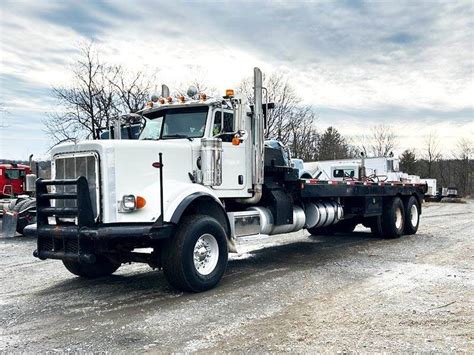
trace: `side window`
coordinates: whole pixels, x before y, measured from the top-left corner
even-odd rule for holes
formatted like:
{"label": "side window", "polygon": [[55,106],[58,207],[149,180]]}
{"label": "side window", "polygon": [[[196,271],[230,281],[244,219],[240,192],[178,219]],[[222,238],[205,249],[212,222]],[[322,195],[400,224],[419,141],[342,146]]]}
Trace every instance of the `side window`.
{"label": "side window", "polygon": [[387,160],[387,171],[389,172],[393,172],[394,170],[394,166],[393,162],[394,164],[393,160]]}
{"label": "side window", "polygon": [[350,169],[335,169],[333,172],[333,177],[338,178],[344,178],[348,177],[352,178],[356,175],[355,174],[354,170]]}
{"label": "side window", "polygon": [[20,177],[20,170],[16,169],[9,169],[5,171],[5,175],[7,179],[19,179]]}
{"label": "side window", "polygon": [[230,133],[234,132],[234,120],[233,113],[225,112],[224,113],[223,118],[222,116],[222,112],[220,111],[216,111],[214,116],[214,120],[212,132],[213,136],[223,133]]}

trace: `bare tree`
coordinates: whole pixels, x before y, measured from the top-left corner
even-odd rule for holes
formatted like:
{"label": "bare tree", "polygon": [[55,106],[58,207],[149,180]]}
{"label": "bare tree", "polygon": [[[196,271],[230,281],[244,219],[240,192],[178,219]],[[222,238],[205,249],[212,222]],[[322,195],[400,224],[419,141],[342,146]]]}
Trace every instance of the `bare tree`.
{"label": "bare tree", "polygon": [[[301,107],[301,100],[298,96],[286,77],[280,73],[276,72],[269,75],[264,75],[263,80],[263,86],[268,90],[268,102],[274,102],[276,107],[267,114],[267,126],[265,138],[273,138],[277,139],[286,145],[290,139],[289,118],[294,118],[296,113]],[[246,95],[249,102],[253,104],[253,78],[246,78],[240,83],[239,90]]]}
{"label": "bare tree", "polygon": [[115,101],[116,109],[120,111],[135,112],[144,108],[145,104],[150,97],[150,93],[155,89],[156,73],[149,74],[141,71],[135,72],[130,72],[119,66],[112,69],[113,74],[109,80],[113,87],[113,91],[117,97]]}
{"label": "bare tree", "polygon": [[[314,125],[316,119],[316,115],[312,107],[301,104],[301,99],[291,85],[287,77],[280,73],[276,72],[263,76],[263,85],[266,89],[266,93],[264,93],[264,99],[275,104],[275,107],[267,113],[265,139],[276,139],[288,146],[292,154],[292,156],[306,160],[316,160],[318,155],[318,149],[319,135]],[[239,89],[247,98],[250,104],[253,104],[253,78],[245,78],[240,84]]]}
{"label": "bare tree", "polygon": [[188,80],[178,85],[178,89],[176,91],[176,96],[186,96],[187,91],[190,86],[193,86],[197,89],[198,93],[204,93],[211,97],[215,97],[219,95],[218,90],[209,83],[207,79],[209,73],[205,69],[200,66],[193,65],[187,67],[187,74]]}
{"label": "bare tree", "polygon": [[58,101],[58,111],[51,113],[45,121],[46,132],[52,139],[55,144],[65,140],[89,137],[96,138],[96,129],[109,126],[110,119],[124,111],[136,111],[144,107],[151,87],[154,76],[148,78],[143,72],[133,73],[127,72],[121,67],[107,65],[100,60],[98,52],[92,43],[80,47],[80,57],[74,64],[72,68],[72,85],[53,88],[53,93]]}
{"label": "bare tree", "polygon": [[432,131],[425,138],[424,158],[425,158],[427,166],[427,177],[431,177],[433,173],[433,169],[435,162],[441,158],[441,154],[439,146],[439,136],[436,132]]}
{"label": "bare tree", "polygon": [[472,182],[473,165],[471,159],[474,152],[474,149],[472,141],[466,138],[461,138],[457,144],[457,165],[454,172],[458,186],[464,195],[472,193],[472,189],[473,181]]}
{"label": "bare tree", "polygon": [[397,142],[397,137],[392,127],[384,124],[380,124],[373,127],[370,134],[362,136],[362,142],[358,146],[358,150],[362,152],[367,156],[371,155],[377,157],[384,156],[388,156],[393,150],[396,146]]}
{"label": "bare tree", "polygon": [[288,118],[287,128],[289,132],[289,138],[287,143],[291,151],[293,157],[302,159],[308,161],[317,160],[319,135],[314,125],[316,118],[314,111],[308,107],[300,107],[302,108],[297,108],[291,112]]}

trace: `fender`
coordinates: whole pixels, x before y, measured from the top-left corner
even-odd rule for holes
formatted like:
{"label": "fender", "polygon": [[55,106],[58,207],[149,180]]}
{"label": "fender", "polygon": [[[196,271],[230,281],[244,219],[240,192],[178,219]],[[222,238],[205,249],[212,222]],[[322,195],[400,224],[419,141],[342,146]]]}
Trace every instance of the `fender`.
{"label": "fender", "polygon": [[170,217],[170,222],[176,224],[178,223],[187,207],[191,205],[193,201],[197,200],[199,198],[211,198],[221,206],[223,212],[225,213],[225,210],[222,204],[218,199],[211,195],[203,192],[198,191],[191,194],[185,197],[179,204],[173,213],[171,219]]}
{"label": "fender", "polygon": [[[231,229],[229,220],[225,209],[223,205],[219,199],[212,195],[201,191],[198,191],[186,196],[179,204],[175,209],[169,221],[174,224],[178,224],[186,210],[190,207],[195,203],[204,203],[212,209],[218,208],[217,209],[212,216],[218,220],[223,226],[227,236],[228,236],[228,247],[230,252],[236,252],[236,248],[235,243],[231,236]],[[212,201],[216,203],[208,204]]]}

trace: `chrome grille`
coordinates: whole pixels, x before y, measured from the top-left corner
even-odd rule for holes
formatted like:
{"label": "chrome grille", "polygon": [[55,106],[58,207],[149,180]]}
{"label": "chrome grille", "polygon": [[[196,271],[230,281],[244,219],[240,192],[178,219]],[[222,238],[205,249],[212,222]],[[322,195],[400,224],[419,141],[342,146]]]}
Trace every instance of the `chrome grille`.
{"label": "chrome grille", "polygon": [[[83,175],[88,180],[89,191],[94,217],[98,217],[98,202],[97,189],[98,179],[97,168],[98,170],[97,157],[94,155],[89,155],[83,156],[78,155],[71,157],[63,157],[59,156],[55,158],[55,179],[75,179]],[[76,185],[59,185],[55,187],[57,193],[76,193]],[[65,200],[59,200],[55,201],[56,207],[77,207],[77,201],[74,199],[67,199]]]}

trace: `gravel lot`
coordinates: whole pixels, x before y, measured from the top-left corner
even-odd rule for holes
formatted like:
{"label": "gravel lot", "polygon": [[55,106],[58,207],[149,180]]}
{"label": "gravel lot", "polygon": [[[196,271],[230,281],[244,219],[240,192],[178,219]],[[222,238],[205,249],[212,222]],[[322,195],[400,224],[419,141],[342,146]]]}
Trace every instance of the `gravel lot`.
{"label": "gravel lot", "polygon": [[342,351],[411,352],[431,351],[440,352],[474,352],[474,285],[473,280],[474,252],[473,233],[474,205],[470,204],[426,204],[418,234],[395,240],[381,240],[373,237],[361,226],[352,235],[310,238],[305,232],[248,241],[240,246],[243,253],[231,257],[225,277],[216,289],[200,294],[184,294],[170,289],[161,273],[141,264],[124,265],[113,276],[93,281],[83,280],[68,273],[59,261],[40,261],[32,257],[36,241],[23,237],[0,239],[0,351],[106,351],[110,352],[203,351],[284,351],[301,352]]}

